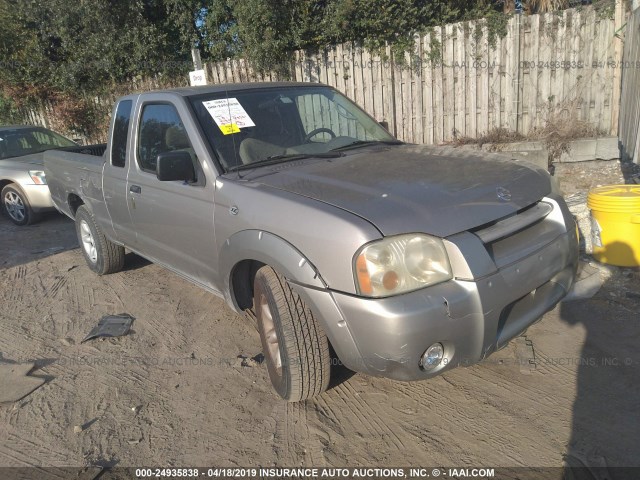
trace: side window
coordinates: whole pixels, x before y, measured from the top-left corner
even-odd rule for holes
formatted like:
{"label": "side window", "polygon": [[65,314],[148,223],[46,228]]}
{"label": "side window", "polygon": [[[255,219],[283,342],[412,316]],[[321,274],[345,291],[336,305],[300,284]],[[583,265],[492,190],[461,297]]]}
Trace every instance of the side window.
{"label": "side window", "polygon": [[37,142],[42,146],[52,145],[53,146],[60,146],[58,142],[45,132],[39,131],[35,131],[31,134]]}
{"label": "side window", "polygon": [[169,104],[146,104],[143,109],[140,125],[137,151],[138,155],[138,164],[143,171],[155,173],[157,156],[162,153],[170,151],[183,150],[189,152],[195,162],[195,154],[184,126],[174,106]]}
{"label": "side window", "polygon": [[120,167],[124,167],[126,162],[126,150],[129,126],[132,107],[132,100],[125,100],[120,102],[117,108],[114,121],[112,138],[111,153],[111,162],[113,166]]}

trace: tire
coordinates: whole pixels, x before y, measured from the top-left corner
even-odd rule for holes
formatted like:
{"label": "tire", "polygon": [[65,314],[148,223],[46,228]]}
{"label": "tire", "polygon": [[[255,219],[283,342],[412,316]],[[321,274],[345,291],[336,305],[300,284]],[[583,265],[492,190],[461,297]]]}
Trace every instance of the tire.
{"label": "tire", "polygon": [[26,196],[16,184],[7,184],[2,190],[0,194],[2,209],[7,218],[16,225],[21,226],[29,225],[37,221],[39,217],[32,209],[28,201]]}
{"label": "tire", "polygon": [[82,205],[78,209],[75,216],[76,226],[76,231],[82,252],[88,265],[91,270],[99,275],[104,275],[114,273],[121,271],[124,266],[125,251],[124,247],[115,244],[107,239],[86,206]]}
{"label": "tire", "polygon": [[270,378],[275,391],[284,399],[291,402],[301,401],[317,396],[326,390],[329,384],[331,361],[328,340],[311,311],[283,277],[270,267],[266,266],[257,271],[254,283],[254,310],[256,314],[260,336]]}

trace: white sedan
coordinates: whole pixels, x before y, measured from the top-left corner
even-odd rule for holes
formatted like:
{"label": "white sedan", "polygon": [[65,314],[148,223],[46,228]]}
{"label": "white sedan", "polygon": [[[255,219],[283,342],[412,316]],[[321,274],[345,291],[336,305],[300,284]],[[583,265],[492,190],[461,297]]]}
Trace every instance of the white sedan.
{"label": "white sedan", "polygon": [[30,224],[37,220],[39,213],[54,209],[49,190],[47,186],[43,168],[42,152],[47,150],[74,147],[78,147],[78,144],[54,132],[42,127],[28,126],[2,126],[0,130],[0,199],[2,210],[13,223],[20,226]]}

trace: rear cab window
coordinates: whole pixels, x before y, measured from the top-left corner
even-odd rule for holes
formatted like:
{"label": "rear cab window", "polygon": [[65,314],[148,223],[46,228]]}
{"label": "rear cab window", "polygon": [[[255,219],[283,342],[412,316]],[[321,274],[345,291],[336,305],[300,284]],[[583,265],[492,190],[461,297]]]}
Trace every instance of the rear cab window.
{"label": "rear cab window", "polygon": [[114,119],[111,150],[111,164],[116,167],[124,168],[126,161],[126,151],[129,127],[132,109],[132,100],[123,100],[118,105]]}

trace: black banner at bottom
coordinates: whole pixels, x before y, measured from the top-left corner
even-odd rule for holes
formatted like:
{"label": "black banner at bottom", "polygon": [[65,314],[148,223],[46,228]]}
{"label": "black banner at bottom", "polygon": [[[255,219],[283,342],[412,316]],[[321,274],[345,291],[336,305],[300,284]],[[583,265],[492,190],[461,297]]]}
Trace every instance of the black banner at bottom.
{"label": "black banner at bottom", "polygon": [[640,467],[578,468],[546,467],[362,467],[350,468],[328,467],[243,467],[109,467],[91,466],[82,468],[76,467],[0,467],[0,480],[115,480],[170,479],[267,480],[271,479],[288,480],[325,479],[329,480],[344,479],[358,479],[375,480],[398,479],[416,480],[423,479],[446,479],[545,480],[635,480],[640,479]]}

